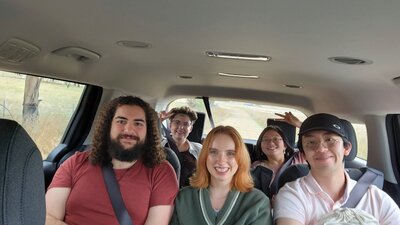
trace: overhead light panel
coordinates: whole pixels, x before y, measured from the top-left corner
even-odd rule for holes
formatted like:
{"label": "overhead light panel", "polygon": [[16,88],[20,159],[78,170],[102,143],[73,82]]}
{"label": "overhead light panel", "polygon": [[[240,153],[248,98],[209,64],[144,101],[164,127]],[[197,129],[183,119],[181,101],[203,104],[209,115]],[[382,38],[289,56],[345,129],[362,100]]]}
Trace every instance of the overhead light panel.
{"label": "overhead light panel", "polygon": [[249,60],[258,61],[264,61],[264,62],[272,60],[270,56],[258,55],[249,54],[233,53],[216,52],[212,51],[206,51],[206,55],[210,57],[215,57],[219,58],[232,59]]}
{"label": "overhead light panel", "polygon": [[239,78],[255,79],[259,79],[259,76],[255,75],[238,74],[228,73],[221,73],[221,72],[217,74],[220,76],[228,77]]}
{"label": "overhead light panel", "polygon": [[153,46],[149,43],[139,41],[135,41],[123,40],[125,41],[120,41],[116,42],[117,45],[131,48],[140,48],[145,49],[150,48]]}

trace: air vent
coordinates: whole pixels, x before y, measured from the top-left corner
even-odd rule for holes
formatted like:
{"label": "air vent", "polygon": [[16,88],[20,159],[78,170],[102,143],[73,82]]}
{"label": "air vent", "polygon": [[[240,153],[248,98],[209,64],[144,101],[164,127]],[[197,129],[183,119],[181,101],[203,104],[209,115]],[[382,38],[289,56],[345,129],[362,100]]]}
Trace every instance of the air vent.
{"label": "air vent", "polygon": [[394,84],[400,87],[400,76],[393,78],[392,81]]}
{"label": "air vent", "polygon": [[118,41],[116,44],[120,46],[122,46],[132,48],[144,48],[142,49],[150,48],[153,46],[149,43],[137,41]]}
{"label": "air vent", "polygon": [[16,38],[12,38],[0,45],[0,61],[8,63],[17,64],[21,63],[35,56],[36,55],[40,52],[40,48],[34,45],[23,40],[18,39]]}
{"label": "air vent", "polygon": [[357,58],[349,57],[345,57],[339,56],[341,57],[332,57],[328,58],[329,60],[330,61],[336,63],[351,65],[367,65],[372,64],[372,61],[370,60]]}

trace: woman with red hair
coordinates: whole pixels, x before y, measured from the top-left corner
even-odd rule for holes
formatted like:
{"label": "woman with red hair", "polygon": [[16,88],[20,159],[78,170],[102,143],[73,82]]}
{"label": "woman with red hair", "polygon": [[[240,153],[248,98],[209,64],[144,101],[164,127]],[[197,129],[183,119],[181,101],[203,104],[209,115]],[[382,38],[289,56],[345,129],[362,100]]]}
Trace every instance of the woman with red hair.
{"label": "woman with red hair", "polygon": [[203,143],[203,147],[198,159],[196,171],[190,180],[190,186],[181,189],[176,200],[174,214],[170,224],[189,224],[196,225],[227,224],[244,225],[248,224],[257,225],[267,225],[272,224],[272,218],[269,203],[269,199],[260,191],[254,188],[254,184],[250,172],[250,166],[251,162],[248,152],[241,136],[233,127],[227,126],[218,126],[210,131]]}

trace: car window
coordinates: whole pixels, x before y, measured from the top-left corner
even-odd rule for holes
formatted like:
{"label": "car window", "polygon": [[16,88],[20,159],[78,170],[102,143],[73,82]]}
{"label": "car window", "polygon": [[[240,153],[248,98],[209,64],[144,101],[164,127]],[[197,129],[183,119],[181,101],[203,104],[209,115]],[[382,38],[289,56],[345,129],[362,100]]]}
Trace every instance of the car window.
{"label": "car window", "polygon": [[67,126],[80,100],[82,94],[85,88],[85,85],[75,83],[40,77],[31,76],[22,74],[0,71],[0,118],[4,118],[14,120],[21,124],[32,138],[40,150],[44,159],[50,152],[59,144]]}
{"label": "car window", "polygon": [[357,148],[358,146],[357,157],[358,157],[364,160],[367,160],[368,142],[366,124],[352,123],[353,127],[354,127],[357,139]]}
{"label": "car window", "polygon": [[[266,120],[269,118],[277,118],[276,113],[282,113],[290,111],[303,122],[306,118],[306,115],[300,111],[292,108],[286,107],[245,102],[228,100],[210,99],[210,105],[215,125],[231,125],[237,129],[245,139],[257,140],[258,136],[266,125]],[[203,136],[205,136],[211,129],[211,127],[204,104],[202,99],[194,98],[182,98],[173,101],[168,105],[168,110],[174,107],[187,106],[198,112],[202,112],[206,114]],[[352,123],[356,133],[358,149],[357,156],[358,157],[365,160],[367,159],[367,132],[365,124],[356,123]],[[299,131],[297,127],[297,133]],[[296,142],[297,140],[297,134],[296,136]]]}
{"label": "car window", "polygon": [[[292,108],[246,102],[230,100],[210,99],[210,106],[215,125],[229,125],[235,127],[245,139],[257,140],[259,135],[266,126],[268,118],[277,118],[276,113],[282,113],[290,111],[302,121],[306,118],[305,114],[297,110]],[[169,104],[168,109],[181,106],[188,106],[198,112],[204,112],[206,115],[204,130],[204,136],[211,130],[211,127],[202,99],[190,98],[182,98],[174,101]]]}

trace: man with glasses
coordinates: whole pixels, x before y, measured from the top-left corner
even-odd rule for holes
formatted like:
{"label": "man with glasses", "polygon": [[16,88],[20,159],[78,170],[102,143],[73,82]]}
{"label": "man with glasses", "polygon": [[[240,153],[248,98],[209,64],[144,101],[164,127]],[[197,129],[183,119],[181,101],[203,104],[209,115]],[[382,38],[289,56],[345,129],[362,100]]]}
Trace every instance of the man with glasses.
{"label": "man with glasses", "polygon": [[[303,152],[310,167],[310,173],[306,176],[289,183],[280,189],[276,198],[274,217],[278,225],[283,224],[287,225],[296,224],[310,225],[315,224],[326,224],[319,220],[325,220],[326,215],[334,215],[349,198],[349,194],[356,184],[356,181],[351,180],[344,168],[344,157],[350,153],[352,146],[347,137],[340,119],[333,115],[321,113],[311,116],[304,121],[300,128],[298,145],[301,152]],[[370,185],[367,191],[357,205],[351,212],[358,212],[354,214],[350,213],[345,216],[341,215],[341,220],[348,220],[360,218],[364,218],[364,222],[355,224],[389,224],[400,224],[400,211],[398,207],[391,197],[374,185]],[[331,224],[341,224],[336,222]]]}
{"label": "man with glasses", "polygon": [[[160,112],[160,118],[162,121],[169,118],[170,122],[169,124],[169,128],[171,132],[171,136],[175,143],[178,149],[175,149],[181,164],[180,183],[180,187],[187,186],[189,185],[189,178],[193,173],[196,167],[196,162],[202,147],[201,143],[190,142],[187,138],[191,131],[192,131],[193,125],[197,119],[197,115],[195,111],[194,111],[188,107],[184,106],[185,107],[173,108],[168,112]],[[161,142],[162,146],[172,147],[167,145],[169,140],[165,139]]]}

